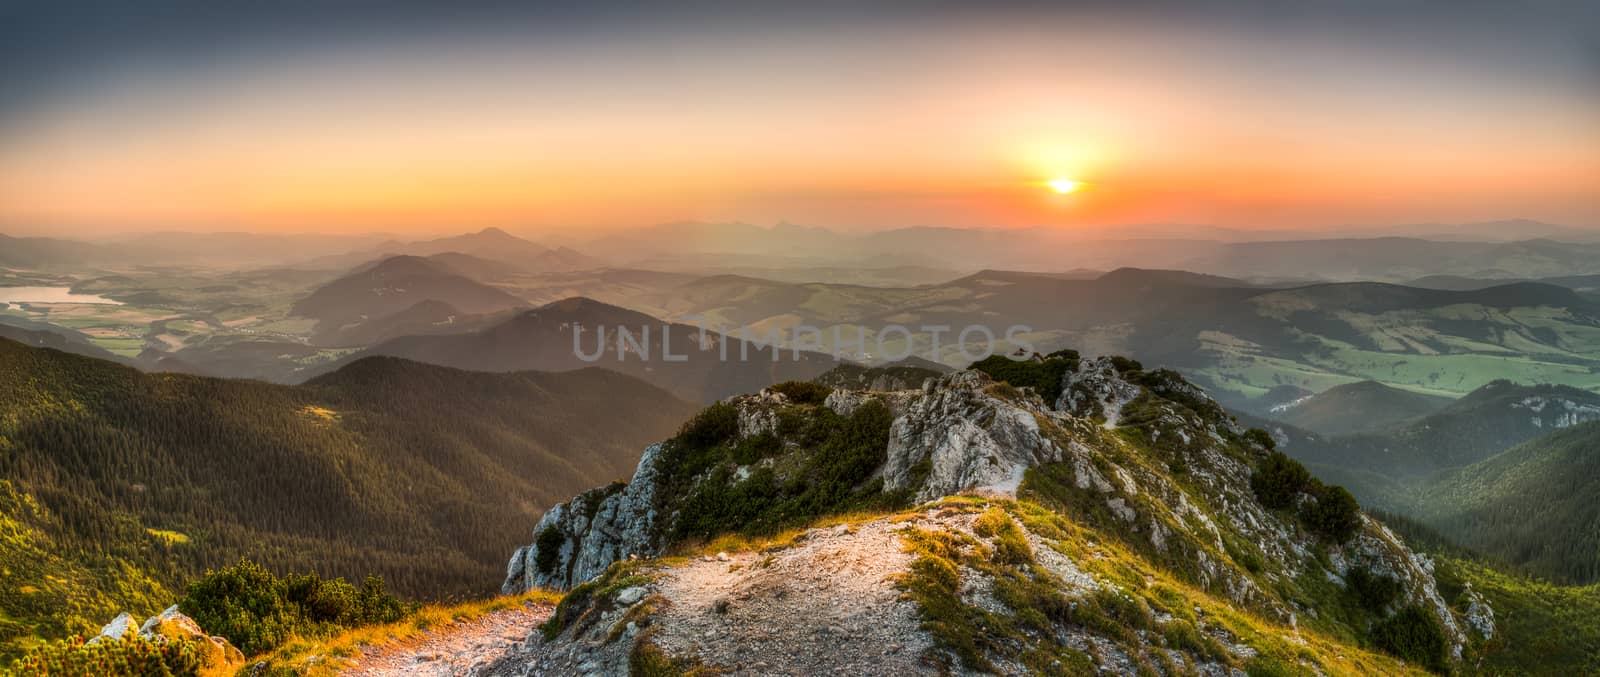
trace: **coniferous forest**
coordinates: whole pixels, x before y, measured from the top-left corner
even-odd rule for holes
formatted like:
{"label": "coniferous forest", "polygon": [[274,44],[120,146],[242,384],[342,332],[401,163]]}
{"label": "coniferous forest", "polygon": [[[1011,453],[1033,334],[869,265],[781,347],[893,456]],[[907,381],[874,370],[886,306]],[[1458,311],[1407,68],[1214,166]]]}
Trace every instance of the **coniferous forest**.
{"label": "coniferous forest", "polygon": [[694,408],[664,392],[622,374],[594,369],[563,373],[480,374],[386,358],[365,359],[300,387],[144,372],[102,361],[0,340],[0,477],[0,553],[9,583],[0,593],[0,639],[9,642],[34,635],[59,636],[96,627],[123,609],[150,614],[175,601],[188,579],[248,557],[278,572],[310,572],[359,580],[369,573],[381,575],[397,594],[420,600],[481,596],[492,591],[507,557],[541,510],[578,490],[628,477],[645,444],[669,435]]}

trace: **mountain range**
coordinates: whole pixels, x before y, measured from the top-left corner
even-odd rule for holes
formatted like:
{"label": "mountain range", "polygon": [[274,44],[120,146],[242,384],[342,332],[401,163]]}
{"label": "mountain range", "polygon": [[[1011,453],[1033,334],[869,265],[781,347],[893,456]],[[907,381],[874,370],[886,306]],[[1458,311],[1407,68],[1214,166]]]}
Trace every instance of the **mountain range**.
{"label": "mountain range", "polygon": [[700,327],[665,322],[643,314],[580,297],[556,302],[518,314],[498,324],[462,334],[402,337],[378,344],[333,364],[330,368],[371,355],[383,355],[476,371],[499,372],[528,370],[563,371],[598,366],[628,374],[694,402],[707,402],[788,380],[808,380],[836,366],[833,357],[815,352],[771,348],[754,341],[707,332],[703,337]]}
{"label": "mountain range", "polygon": [[[449,259],[442,260],[403,255],[387,258],[319,287],[292,307],[291,314],[317,320],[317,328],[311,339],[317,344],[336,346],[363,345],[371,338],[386,336],[397,330],[392,325],[410,326],[451,322],[457,316],[492,314],[527,306],[523,300],[503,290],[476,281],[456,272]],[[363,326],[375,322],[385,322],[392,326],[376,330]],[[391,317],[401,312],[407,316],[397,320]]]}

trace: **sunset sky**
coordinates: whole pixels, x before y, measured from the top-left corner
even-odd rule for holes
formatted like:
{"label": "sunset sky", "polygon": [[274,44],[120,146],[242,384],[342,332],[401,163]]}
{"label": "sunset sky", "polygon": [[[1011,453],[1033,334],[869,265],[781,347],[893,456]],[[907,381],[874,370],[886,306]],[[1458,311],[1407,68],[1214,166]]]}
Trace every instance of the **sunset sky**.
{"label": "sunset sky", "polygon": [[[921,225],[1072,228],[1137,223],[1183,223],[1282,228],[1531,218],[1584,227],[1600,223],[1600,3],[1404,2],[958,5],[837,3],[724,3],[658,13],[618,8],[544,9],[527,4],[261,3],[242,13],[196,4],[7,4],[0,17],[0,233],[94,235],[140,230],[252,230],[427,233],[497,226],[526,231],[616,228],[683,220],[789,221],[852,230]],[[1069,194],[1050,190],[1052,179],[1079,182]]]}

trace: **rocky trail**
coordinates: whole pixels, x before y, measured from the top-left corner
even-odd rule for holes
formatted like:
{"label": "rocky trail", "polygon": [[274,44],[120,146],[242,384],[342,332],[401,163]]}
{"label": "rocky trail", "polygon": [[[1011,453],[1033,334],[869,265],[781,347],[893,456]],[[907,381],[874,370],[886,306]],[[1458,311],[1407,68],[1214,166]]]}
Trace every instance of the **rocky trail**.
{"label": "rocky trail", "polygon": [[[501,677],[628,674],[630,646],[645,629],[626,621],[628,605],[650,605],[653,609],[649,631],[652,642],[674,655],[693,655],[728,675],[925,674],[933,670],[924,660],[933,640],[920,627],[918,607],[896,589],[895,577],[906,571],[912,559],[898,533],[908,525],[881,518],[864,524],[811,529],[789,546],[768,553],[746,552],[697,557],[676,566],[658,568],[654,584],[619,594],[626,605],[604,615],[592,628],[570,641],[543,643],[537,632],[480,674]],[[937,518],[929,515],[912,523],[944,527],[971,517]]]}
{"label": "rocky trail", "polygon": [[538,641],[537,626],[549,617],[554,609],[553,605],[530,602],[520,607],[490,612],[477,618],[454,622],[402,641],[368,648],[359,656],[348,661],[339,674],[357,677],[475,675],[514,650],[520,650],[524,640]]}

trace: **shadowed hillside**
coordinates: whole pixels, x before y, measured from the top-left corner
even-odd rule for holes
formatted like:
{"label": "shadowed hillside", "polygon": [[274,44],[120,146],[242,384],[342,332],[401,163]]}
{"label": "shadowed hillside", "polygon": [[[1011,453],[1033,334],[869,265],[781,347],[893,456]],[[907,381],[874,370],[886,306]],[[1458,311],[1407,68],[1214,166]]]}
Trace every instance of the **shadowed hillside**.
{"label": "shadowed hillside", "polygon": [[0,340],[0,475],[5,478],[4,518],[28,538],[0,545],[10,584],[0,596],[7,638],[34,634],[32,623],[44,622],[37,634],[51,637],[100,625],[122,607],[150,614],[170,603],[172,589],[190,576],[247,555],[277,570],[310,570],[357,579],[369,572],[383,574],[393,589],[420,599],[487,593],[502,571],[504,552],[516,542],[515,526],[575,490],[627,476],[645,442],[669,434],[691,410],[690,405],[635,379],[595,368],[567,373],[479,374],[382,357],[362,360],[300,387],[167,374],[146,374],[114,364]]}

